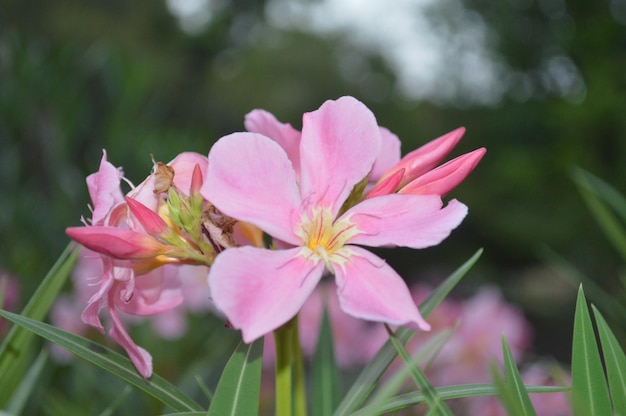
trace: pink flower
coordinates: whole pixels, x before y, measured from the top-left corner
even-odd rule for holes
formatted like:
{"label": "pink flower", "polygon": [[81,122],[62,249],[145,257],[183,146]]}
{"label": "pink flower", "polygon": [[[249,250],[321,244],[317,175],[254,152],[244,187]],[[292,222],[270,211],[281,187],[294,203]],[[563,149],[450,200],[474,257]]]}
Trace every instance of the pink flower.
{"label": "pink flower", "polygon": [[[162,194],[170,184],[167,179],[157,178],[159,171],[155,172],[124,198],[120,186],[123,175],[120,169],[109,163],[104,152],[98,172],[88,176],[87,182],[93,205],[93,214],[89,226],[68,228],[68,235],[93,250],[84,252],[85,259],[92,263],[87,268],[90,272],[80,278],[92,280],[87,305],[82,314],[82,321],[104,333],[104,328],[99,315],[102,308],[107,310],[111,324],[110,335],[125,349],[134,365],[142,376],[148,378],[152,373],[152,358],[148,352],[134,343],[125,328],[119,312],[142,316],[159,314],[177,307],[183,301],[180,281],[176,275],[159,266],[169,263],[178,263],[180,259],[169,255],[180,255],[181,250],[159,240],[169,238],[174,244],[182,240],[174,234],[167,234],[170,229],[158,214],[167,204]],[[197,180],[203,176],[194,172],[200,169],[201,173],[206,172],[207,158],[195,153],[183,153],[173,160],[166,170],[176,172],[168,180],[182,192],[201,187]],[[156,193],[157,186],[163,189]]]}
{"label": "pink flower", "polygon": [[242,330],[244,341],[250,342],[277,328],[295,316],[318,283],[325,269],[335,276],[342,311],[358,318],[398,325],[413,324],[426,331],[430,327],[420,315],[402,278],[384,260],[356,245],[423,248],[439,244],[464,218],[468,208],[454,199],[444,207],[439,195],[385,195],[342,208],[355,186],[368,176],[380,154],[382,139],[375,117],[362,103],[349,96],[323,103],[319,110],[305,114],[298,152],[291,148],[291,154],[273,140],[256,133],[235,133],[219,140],[209,153],[209,170],[201,193],[227,215],[257,226],[289,248],[281,250],[269,250],[253,247],[240,247],[228,249],[219,255],[209,273],[209,285],[216,305],[228,318],[233,326]]}

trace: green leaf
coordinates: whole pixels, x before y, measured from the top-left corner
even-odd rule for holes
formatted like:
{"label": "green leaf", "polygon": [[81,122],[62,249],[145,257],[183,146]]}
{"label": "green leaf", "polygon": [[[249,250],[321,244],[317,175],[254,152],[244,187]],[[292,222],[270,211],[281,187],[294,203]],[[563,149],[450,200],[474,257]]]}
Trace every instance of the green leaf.
{"label": "green leaf", "polygon": [[608,378],[610,394],[615,412],[615,416],[622,416],[626,415],[626,357],[617,339],[610,329],[606,321],[596,307],[592,305],[593,310],[601,342],[603,355]]}
{"label": "green leaf", "polygon": [[[36,339],[31,332],[19,326],[14,326],[9,332],[0,347],[0,397],[0,407],[6,406],[14,391],[21,382],[23,372],[29,367],[29,363],[32,359],[30,352]],[[56,299],[58,294],[65,283],[74,265],[78,252],[73,244],[69,244],[65,249],[30,299],[21,314],[38,321],[43,320]]]}
{"label": "green leaf", "polygon": [[[362,371],[357,378],[348,392],[344,397],[334,415],[338,416],[350,414],[363,404],[369,395],[375,387],[376,383],[393,360],[398,355],[391,341],[387,341],[370,362]],[[420,306],[420,312],[426,319],[432,312],[450,292],[473,266],[480,257],[483,251],[480,248],[475,254],[438,286]],[[405,328],[399,328],[396,332],[396,338],[404,345],[416,332]]]}
{"label": "green leaf", "polygon": [[[426,401],[425,395],[419,391],[399,395],[388,400],[380,408],[374,409],[370,406],[366,406],[350,414],[352,416],[369,416],[386,414],[417,405],[424,404]],[[439,387],[435,389],[441,399],[446,400],[480,396],[497,395],[498,391],[497,387],[491,384],[469,384],[462,385]],[[548,393],[565,392],[570,390],[569,388],[550,386],[528,386],[527,384],[526,388],[529,393]]]}
{"label": "green leaf", "polygon": [[54,343],[126,381],[154,397],[164,404],[176,411],[199,411],[203,408],[170,383],[157,375],[153,375],[149,381],[139,375],[129,359],[105,347],[90,340],[62,330],[51,325],[16,314],[0,310],[0,315],[16,324],[21,326]]}
{"label": "green leaf", "polygon": [[416,362],[412,360],[411,356],[406,350],[401,342],[397,339],[395,335],[387,325],[385,325],[390,336],[390,339],[397,351],[403,360],[405,365],[410,367],[410,371],[415,383],[419,389],[424,395],[426,402],[429,406],[429,410],[428,414],[448,416],[453,416],[453,415],[450,409],[440,397]]}
{"label": "green leaf", "polygon": [[[599,194],[597,188],[600,181],[597,177],[592,185],[589,179],[591,175],[581,170],[577,170],[573,175],[581,195],[604,234],[624,260],[626,261],[626,231],[623,223],[618,220],[610,209],[606,205],[601,196],[606,194],[607,185],[600,187],[605,194]],[[622,213],[624,208],[619,202],[616,206]]]}
{"label": "green leaf", "polygon": [[502,336],[502,343],[506,380],[502,383],[500,379],[495,383],[499,388],[505,407],[510,415],[529,416],[537,416],[535,411],[518,369],[507,342],[504,336]]}
{"label": "green leaf", "polygon": [[263,337],[250,344],[240,343],[228,362],[218,383],[214,397],[209,409],[208,416],[214,416],[240,415],[245,416],[258,414],[263,348]]}
{"label": "green leaf", "polygon": [[590,278],[585,275],[560,255],[545,246],[540,254],[551,269],[557,274],[578,286],[582,283],[585,288],[586,295],[592,302],[602,305],[603,311],[612,318],[619,321],[626,322],[626,307],[618,300],[606,291]]}
{"label": "green leaf", "polygon": [[[405,384],[410,372],[410,366],[404,366],[399,370],[377,391],[367,403],[367,408],[372,410],[369,414],[374,415],[379,413],[377,406],[382,406],[391,397],[396,394]],[[412,360],[420,364],[427,360],[431,361],[434,359],[454,333],[456,328],[448,328],[437,334],[433,337],[413,355]]]}
{"label": "green leaf", "polygon": [[579,289],[574,322],[573,347],[572,354],[572,400],[574,416],[604,416],[612,414],[608,390],[597,343],[582,286]]}
{"label": "green leaf", "polygon": [[6,409],[8,413],[17,415],[22,414],[25,406],[28,402],[34,388],[38,383],[38,381],[44,369],[49,357],[49,353],[46,349],[42,349],[13,395]]}
{"label": "green leaf", "polygon": [[622,221],[626,222],[626,198],[612,186],[603,180],[587,171],[580,168],[575,168],[572,174],[574,181],[580,186],[594,193],[612,207],[615,212],[619,215]]}
{"label": "green leaf", "polygon": [[313,415],[318,416],[322,416],[331,415],[338,405],[340,396],[341,381],[334,354],[332,332],[327,310],[325,307],[313,363],[313,387],[312,407]]}

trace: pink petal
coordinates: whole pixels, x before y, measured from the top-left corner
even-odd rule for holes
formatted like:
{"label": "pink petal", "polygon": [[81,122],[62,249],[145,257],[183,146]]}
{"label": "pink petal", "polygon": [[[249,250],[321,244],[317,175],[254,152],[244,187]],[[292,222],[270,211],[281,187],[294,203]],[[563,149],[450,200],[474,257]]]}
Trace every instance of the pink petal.
{"label": "pink petal", "polygon": [[324,265],[321,261],[308,259],[302,256],[300,248],[275,251],[246,246],[226,250],[217,257],[209,272],[209,285],[213,300],[218,308],[224,313],[234,328],[241,329],[244,341],[249,343],[281,326],[296,315],[321,278]]}
{"label": "pink petal", "polygon": [[294,170],[284,150],[276,143],[264,136],[252,133],[235,133],[220,139],[212,148],[209,155],[209,164],[207,176],[201,191],[202,196],[212,203],[222,212],[239,220],[254,224],[272,236],[295,245],[299,240],[292,231],[292,221],[300,220],[296,217],[301,203]]}
{"label": "pink petal", "polygon": [[380,126],[381,142],[381,148],[378,156],[374,164],[369,178],[370,182],[376,182],[389,170],[395,166],[401,160],[401,143],[398,137],[387,129]]}
{"label": "pink petal", "polygon": [[404,281],[386,262],[373,254],[359,247],[346,245],[345,249],[348,259],[338,267],[334,267],[341,309],[352,316],[366,320],[382,322],[394,325],[416,324],[421,330],[429,330],[430,326],[420,314]]}
{"label": "pink petal", "polygon": [[123,201],[123,197],[120,187],[121,179],[123,175],[120,169],[115,167],[111,163],[107,161],[107,155],[104,149],[103,154],[98,172],[89,175],[86,180],[89,192],[93,205],[92,224],[97,225],[103,224],[105,219],[115,205]]}
{"label": "pink petal", "polygon": [[117,306],[123,311],[131,314],[143,316],[158,314],[175,308],[183,302],[181,283],[177,276],[175,266],[163,266],[146,274],[134,277],[136,284],[133,293],[133,295],[129,302],[117,302]]}
{"label": "pink petal", "polygon": [[343,97],[335,101],[326,101],[318,110],[304,115],[300,153],[301,157],[301,193],[303,200],[309,201],[314,205],[320,205],[330,208],[333,215],[337,213],[355,185],[369,174],[380,150],[381,145],[380,130],[373,114],[364,104],[351,97]]}
{"label": "pink petal", "polygon": [[291,161],[296,173],[300,172],[300,153],[299,153],[301,133],[290,125],[281,123],[270,113],[266,111],[257,109],[252,111],[245,116],[245,127],[249,132],[261,134],[277,142],[283,149]]}
{"label": "pink petal", "polygon": [[109,296],[109,300],[108,304],[109,308],[109,314],[113,325],[109,333],[114,340],[124,348],[133,364],[142,377],[149,378],[152,374],[152,357],[146,350],[136,345],[125,329],[116,309],[113,303],[114,294],[112,292]]}
{"label": "pink petal", "polygon": [[465,179],[477,165],[485,153],[487,149],[481,148],[458,157],[434,169],[415,179],[399,190],[398,193],[405,194],[427,194],[444,196],[448,193]]}
{"label": "pink petal", "polygon": [[450,201],[447,206],[442,208],[442,201],[438,196],[430,195],[406,195],[392,194],[366,200],[358,204],[346,212],[341,218],[348,218],[361,232],[347,242],[351,244],[360,244],[370,246],[401,246],[419,249],[436,245],[446,238],[454,228],[458,226],[467,213],[467,207],[456,200]]}

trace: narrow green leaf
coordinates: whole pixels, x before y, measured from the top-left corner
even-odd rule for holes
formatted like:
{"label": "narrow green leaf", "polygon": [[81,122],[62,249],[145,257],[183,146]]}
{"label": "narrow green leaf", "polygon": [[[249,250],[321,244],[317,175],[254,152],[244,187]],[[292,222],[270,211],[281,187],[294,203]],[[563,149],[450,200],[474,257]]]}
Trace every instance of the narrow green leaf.
{"label": "narrow green leaf", "polygon": [[[426,403],[425,395],[421,392],[417,391],[399,395],[386,401],[382,407],[374,409],[368,405],[350,414],[352,416],[370,416],[388,414],[402,409]],[[498,391],[497,387],[491,384],[469,384],[462,385],[439,387],[435,389],[440,398],[444,400],[456,399],[470,397],[497,395]],[[549,393],[566,392],[570,390],[569,388],[550,386],[531,386],[527,385],[526,388],[529,393]]]}
{"label": "narrow green leaf", "polygon": [[623,223],[619,221],[598,194],[596,190],[590,183],[588,178],[588,174],[580,173],[585,171],[583,171],[579,171],[574,174],[574,178],[580,193],[595,219],[607,238],[626,262],[626,231]]}
{"label": "narrow green leaf", "polygon": [[263,340],[262,338],[250,344],[240,343],[228,362],[218,383],[214,397],[208,412],[208,416],[248,416],[258,414],[263,348]]}
{"label": "narrow green leaf", "polygon": [[626,198],[618,191],[614,187],[603,180],[587,171],[580,168],[576,168],[572,175],[575,181],[581,186],[593,192],[613,208],[614,211],[620,216],[622,221],[626,222]]}
{"label": "narrow green leaf", "polygon": [[336,408],[339,402],[341,386],[340,376],[336,362],[334,353],[332,332],[327,310],[325,307],[317,344],[313,362],[313,371],[312,375],[313,379],[312,411],[314,416],[324,416],[331,415]]}
{"label": "narrow green leaf", "polygon": [[[382,406],[389,398],[396,394],[405,384],[410,372],[410,366],[404,366],[399,370],[380,388],[376,392],[367,403],[367,408],[372,410],[368,415],[373,415],[380,414],[377,406]],[[434,359],[454,333],[456,328],[448,328],[437,334],[433,337],[413,355],[412,360],[421,365],[425,361]]]}
{"label": "narrow green leaf", "polygon": [[574,416],[604,416],[612,414],[607,385],[593,328],[585,297],[581,286],[578,293],[574,323],[572,359],[572,400]]}
{"label": "narrow green leaf", "polygon": [[7,410],[10,414],[14,414],[16,415],[23,414],[23,410],[30,398],[33,390],[42,374],[49,357],[49,353],[46,349],[42,349],[28,371],[15,391],[8,405]]}
{"label": "narrow green leaf", "polygon": [[392,343],[403,360],[405,365],[410,367],[410,371],[415,383],[419,389],[424,395],[426,402],[429,406],[429,410],[428,414],[447,416],[453,416],[451,410],[440,397],[416,362],[412,360],[411,356],[406,350],[403,345],[396,337],[392,330],[385,324]]}
{"label": "narrow green leaf", "polygon": [[[387,341],[370,362],[361,372],[339,405],[334,415],[339,416],[350,414],[363,404],[374,388],[377,382],[393,360],[398,355],[391,341]],[[478,260],[484,249],[479,249],[475,254],[438,286],[420,306],[420,312],[426,319],[432,312],[459,282]],[[405,328],[399,328],[396,332],[397,339],[404,345],[416,332]]]}
{"label": "narrow green leaf", "polygon": [[202,410],[201,406],[195,402],[170,383],[157,375],[153,375],[149,381],[139,375],[129,359],[105,347],[90,340],[62,330],[51,325],[16,314],[0,310],[0,316],[5,318],[68,350],[69,351],[126,381],[154,397],[164,404],[176,411],[190,411]]}
{"label": "narrow green leaf", "polygon": [[[5,407],[22,378],[22,373],[28,366],[32,358],[30,353],[35,338],[31,332],[19,326],[13,326],[0,346],[0,396],[0,407]],[[69,244],[65,249],[32,296],[22,312],[22,315],[40,321],[45,317],[67,279],[74,265],[78,252],[73,244]]]}
{"label": "narrow green leaf", "polygon": [[626,416],[626,356],[614,334],[613,334],[604,318],[595,306],[591,305],[593,310],[601,342],[605,365],[608,377],[608,381],[613,407],[615,412],[615,416]]}
{"label": "narrow green leaf", "polygon": [[506,380],[503,387],[509,393],[505,394],[509,397],[509,405],[506,407],[510,415],[529,416],[537,416],[535,411],[518,369],[507,342],[504,336],[502,336],[502,343]]}
{"label": "narrow green leaf", "polygon": [[560,276],[562,276],[567,280],[578,286],[582,283],[587,297],[593,302],[602,306],[607,315],[614,319],[622,322],[626,322],[626,307],[618,300],[602,288],[592,279],[585,275],[578,269],[564,258],[549,248],[544,247],[539,254],[553,271]]}

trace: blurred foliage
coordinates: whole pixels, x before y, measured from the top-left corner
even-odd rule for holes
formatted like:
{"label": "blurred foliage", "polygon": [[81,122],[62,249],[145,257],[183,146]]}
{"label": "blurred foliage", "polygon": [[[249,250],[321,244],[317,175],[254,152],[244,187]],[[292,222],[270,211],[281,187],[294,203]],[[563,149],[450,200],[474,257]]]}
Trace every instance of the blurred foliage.
{"label": "blurred foliage", "polygon": [[[166,162],[185,149],[207,154],[211,144],[222,135],[243,129],[243,115],[254,108],[263,108],[299,128],[302,113],[317,108],[324,100],[350,94],[362,100],[375,112],[380,124],[388,127],[403,140],[404,153],[462,124],[468,132],[454,155],[485,145],[489,152],[474,173],[452,195],[470,206],[470,217],[442,246],[422,251],[399,250],[389,254],[389,260],[405,276],[416,279],[432,269],[449,271],[480,246],[486,249],[472,281],[494,280],[509,289],[510,297],[531,307],[544,300],[553,309],[533,316],[569,344],[570,327],[556,324],[572,320],[557,309],[572,310],[575,292],[563,288],[537,259],[536,248],[546,243],[603,283],[620,267],[620,261],[593,222],[568,176],[574,164],[598,175],[624,193],[626,173],[626,35],[624,14],[615,14],[625,1],[600,2],[551,0],[461,1],[467,12],[476,14],[489,28],[495,54],[510,74],[503,97],[492,105],[478,105],[462,96],[450,103],[410,100],[394,89],[397,77],[381,55],[352,43],[340,33],[319,36],[305,31],[274,28],[265,16],[265,1],[218,2],[208,26],[194,34],[183,32],[164,1],[5,1],[0,4],[0,181],[3,197],[0,201],[0,267],[20,277],[25,294],[31,293],[67,242],[63,228],[79,223],[80,214],[89,216],[85,176],[97,169],[103,147],[108,150],[109,160],[125,169],[126,176],[138,184],[151,169],[150,154]],[[547,78],[552,60],[567,57],[575,66],[585,84],[574,96],[559,88],[559,73]],[[449,0],[430,8],[429,18],[453,26],[448,8],[458,3]],[[352,55],[360,64],[360,77],[341,68],[340,56]]]}

